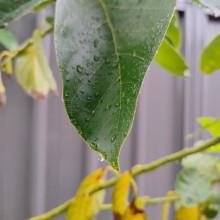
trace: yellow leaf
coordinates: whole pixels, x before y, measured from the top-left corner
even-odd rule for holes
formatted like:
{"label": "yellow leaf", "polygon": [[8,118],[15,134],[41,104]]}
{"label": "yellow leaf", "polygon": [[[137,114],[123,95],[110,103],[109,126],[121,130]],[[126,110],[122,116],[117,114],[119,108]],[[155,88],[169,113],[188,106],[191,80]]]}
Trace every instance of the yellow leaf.
{"label": "yellow leaf", "polygon": [[67,211],[67,220],[87,220],[87,212],[89,205],[89,196],[86,194],[81,194],[77,196],[70,206]]}
{"label": "yellow leaf", "polygon": [[30,45],[26,50],[22,52],[18,58],[17,58],[15,66],[15,74],[18,81],[22,88],[30,95],[37,100],[40,100],[44,98],[48,94],[49,90],[49,85],[46,79],[45,78],[37,59],[36,54],[36,52],[33,46],[34,45]]}
{"label": "yellow leaf", "polygon": [[125,211],[126,204],[127,198],[128,193],[130,184],[132,179],[132,176],[130,172],[125,172],[119,179],[115,185],[114,188],[112,196],[113,210],[115,218],[116,219],[120,219],[120,217],[122,217]]}
{"label": "yellow leaf", "polygon": [[[77,191],[76,197],[74,201],[68,210],[68,212],[67,216],[68,216],[67,220],[78,220],[90,219],[97,215],[100,210],[100,208],[103,203],[105,195],[105,191],[103,190],[97,192],[89,196],[89,194],[93,189],[97,187],[104,181],[105,177],[105,171],[104,169],[100,169],[91,174],[83,180],[78,190]],[[74,213],[78,210],[80,214],[80,216]],[[82,208],[80,205],[80,198],[82,201]]]}
{"label": "yellow leaf", "polygon": [[102,190],[90,196],[89,201],[89,206],[87,212],[88,219],[91,219],[96,216],[99,212],[102,205],[104,201],[105,195],[105,190]]}
{"label": "yellow leaf", "polygon": [[[169,215],[170,203],[171,202],[165,202],[163,205],[161,212],[161,220],[168,220]],[[167,195],[168,198],[172,198],[174,194],[174,192],[168,192]]]}
{"label": "yellow leaf", "polygon": [[105,179],[105,169],[98,169],[98,170],[88,176],[84,179],[80,185],[80,186],[77,191],[77,195],[78,194],[85,192],[88,193],[92,190],[100,185]]}
{"label": "yellow leaf", "polygon": [[207,220],[209,219],[205,216],[204,215],[200,216],[199,220]]}
{"label": "yellow leaf", "polygon": [[1,75],[1,71],[0,73],[0,105],[4,106],[6,103],[5,86],[4,88],[4,86]]}
{"label": "yellow leaf", "polygon": [[56,92],[57,88],[57,85],[52,73],[51,69],[50,69],[44,50],[42,40],[42,36],[40,30],[35,30],[33,34],[34,46],[36,53],[37,58],[43,74],[48,83],[50,89]]}
{"label": "yellow leaf", "polygon": [[9,57],[7,60],[7,61],[5,65],[5,70],[7,74],[7,78],[10,80],[11,79],[12,71],[12,59]]}
{"label": "yellow leaf", "polygon": [[141,209],[137,207],[135,202],[133,201],[126,210],[124,215],[122,219],[125,220],[147,220],[147,217],[143,209]]}
{"label": "yellow leaf", "polygon": [[182,206],[176,213],[176,220],[199,220],[199,208],[197,204],[196,206],[190,207],[186,207]]}
{"label": "yellow leaf", "polygon": [[45,57],[42,41],[41,34],[39,30],[35,30],[33,36],[33,45],[31,45],[26,49],[21,52],[16,60],[15,69],[15,74],[18,81],[22,88],[30,95],[37,100],[40,100],[46,97],[51,88],[55,93],[57,89],[56,83],[52,74],[52,72],[47,62],[46,55]]}

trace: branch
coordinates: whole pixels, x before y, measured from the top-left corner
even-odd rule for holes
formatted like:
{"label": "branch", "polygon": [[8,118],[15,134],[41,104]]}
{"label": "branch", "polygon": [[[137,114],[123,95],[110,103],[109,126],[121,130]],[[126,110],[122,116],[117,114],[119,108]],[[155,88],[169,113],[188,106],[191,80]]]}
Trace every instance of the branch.
{"label": "branch", "polygon": [[[14,48],[10,51],[11,55],[10,53],[10,59],[14,59],[18,54],[25,50],[31,45],[33,44],[33,39],[31,38],[28,40],[23,44],[19,47],[18,48]],[[51,27],[49,28],[44,32],[42,33],[42,37],[46,36],[47,35],[52,32],[53,32],[54,28],[55,27]],[[4,62],[0,62],[0,69],[2,69],[6,64],[8,60],[8,58],[6,58],[2,61]]]}
{"label": "branch", "polygon": [[[134,178],[135,177],[145,172],[149,172],[171,162],[177,161],[182,159],[187,156],[203,151],[219,143],[220,143],[220,136],[218,136],[198,146],[196,146],[189,148],[184,149],[176,153],[167,156],[158,160],[152,162],[146,165],[137,165],[132,168],[131,172]],[[52,210],[47,213],[40,216],[29,219],[30,220],[47,220],[52,218],[66,211],[74,199],[74,198],[70,200],[69,200],[65,203]],[[111,179],[107,181],[98,187],[97,187],[90,192],[90,195],[93,194],[98,191],[111,187],[116,183],[120,176]],[[162,203],[168,201],[173,201],[179,198],[175,197],[169,198],[166,197],[150,199],[148,196],[144,204],[153,204]]]}

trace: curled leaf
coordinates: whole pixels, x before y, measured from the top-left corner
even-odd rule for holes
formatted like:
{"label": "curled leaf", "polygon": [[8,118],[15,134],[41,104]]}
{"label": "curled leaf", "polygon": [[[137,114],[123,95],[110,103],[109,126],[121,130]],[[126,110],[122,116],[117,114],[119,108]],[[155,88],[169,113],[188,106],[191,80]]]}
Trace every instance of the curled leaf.
{"label": "curled leaf", "polygon": [[48,94],[49,90],[51,89],[55,92],[57,91],[57,87],[51,70],[47,62],[42,43],[42,39],[39,30],[36,30],[33,35],[34,44],[29,46],[29,47],[21,52],[16,60],[15,69],[15,74],[17,79],[19,83],[25,91],[35,99],[40,100],[44,99]]}
{"label": "curled leaf", "polygon": [[[104,169],[99,169],[84,179],[81,184],[77,191],[76,197],[75,199],[69,208],[67,212],[67,220],[73,220],[77,219],[82,220],[92,219],[93,217],[97,215],[100,210],[102,204],[103,204],[105,196],[105,191],[103,190],[97,192],[91,195],[88,194],[93,190],[93,189],[97,187],[105,180],[105,176],[106,170]],[[80,204],[80,199],[83,203],[81,208]],[[75,212],[79,212],[80,213],[75,213]]]}
{"label": "curled leaf", "polygon": [[36,51],[36,55],[40,66],[45,78],[47,81],[50,89],[56,93],[57,89],[57,85],[52,72],[49,66],[44,50],[42,40],[42,36],[40,30],[35,30],[33,35],[35,51]]}
{"label": "curled leaf", "polygon": [[0,71],[0,105],[2,106],[6,105],[6,99],[5,88],[2,80],[1,73]]}
{"label": "curled leaf", "polygon": [[124,214],[126,206],[127,200],[127,196],[129,191],[129,187],[131,183],[132,177],[131,173],[129,172],[125,172],[119,179],[115,185],[114,188],[113,192],[112,197],[113,210],[115,219],[121,219]]}
{"label": "curled leaf", "polygon": [[[163,205],[161,212],[161,220],[168,220],[169,215],[170,203],[171,202],[165,202]],[[170,191],[172,192],[168,192],[167,195],[168,199],[169,198],[173,197],[174,193],[175,192]]]}
{"label": "curled leaf", "polygon": [[143,209],[143,208],[144,207],[140,208],[137,206],[135,201],[132,201],[129,206],[128,206],[122,219],[125,220],[147,220],[147,217]]}
{"label": "curled leaf", "polygon": [[89,207],[89,196],[85,193],[81,194],[79,194],[74,200],[70,206],[67,211],[67,220],[87,220],[87,211]]}

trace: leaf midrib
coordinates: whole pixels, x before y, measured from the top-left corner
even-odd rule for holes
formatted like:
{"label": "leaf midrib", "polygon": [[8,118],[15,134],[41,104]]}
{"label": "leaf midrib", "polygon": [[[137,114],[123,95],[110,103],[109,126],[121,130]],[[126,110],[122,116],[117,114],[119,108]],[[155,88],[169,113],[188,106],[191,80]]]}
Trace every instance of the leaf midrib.
{"label": "leaf midrib", "polygon": [[[116,56],[118,64],[119,77],[120,87],[120,106],[119,117],[120,119],[121,105],[121,99],[122,99],[121,95],[122,91],[121,74],[121,69],[119,55],[117,42],[114,29],[113,25],[110,18],[109,14],[107,10],[107,7],[104,1],[105,0],[98,0],[101,5],[102,8],[105,16],[106,18],[107,23],[109,26],[110,30],[112,34],[113,42]],[[119,120],[118,121],[119,123]]]}

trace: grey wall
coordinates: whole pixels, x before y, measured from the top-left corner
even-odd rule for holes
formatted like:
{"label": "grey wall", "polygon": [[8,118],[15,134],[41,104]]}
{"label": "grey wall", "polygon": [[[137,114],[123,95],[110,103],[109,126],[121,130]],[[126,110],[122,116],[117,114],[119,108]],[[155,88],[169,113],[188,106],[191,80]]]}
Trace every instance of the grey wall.
{"label": "grey wall", "polygon": [[[6,107],[0,109],[0,220],[23,220],[34,215],[40,214],[57,206],[73,196],[81,180],[89,173],[100,167],[106,166],[106,162],[101,162],[99,156],[83,143],[81,139],[67,118],[61,97],[56,98],[51,95],[45,101],[37,103],[27,96],[17,84],[15,79],[10,83],[6,83],[8,103]],[[209,20],[205,11],[191,4],[179,2],[178,8],[186,13],[181,21],[183,29],[183,53],[185,53],[187,62],[191,65],[190,71],[193,76],[189,79],[178,78],[168,73],[153,63],[145,79],[139,100],[137,111],[132,132],[122,148],[120,159],[120,164],[122,171],[129,169],[136,163],[144,164],[191,145],[197,139],[186,141],[184,136],[198,128],[195,118],[201,116],[219,116],[220,110],[220,74],[216,73],[212,77],[202,75],[197,68],[199,54],[203,47],[219,32],[220,22]],[[173,189],[176,173],[180,167],[177,162],[137,178],[140,195],[159,196],[164,196],[168,190]],[[31,15],[13,24],[11,28],[21,41],[27,38],[36,24],[40,22],[46,14],[51,13],[53,9],[49,9],[40,14],[37,18]],[[58,83],[60,93],[62,94],[62,86],[60,77],[56,64],[52,37],[46,37],[44,42],[48,57]],[[151,206],[147,208],[149,219],[159,219],[160,206]],[[112,219],[112,213],[101,213],[98,219]],[[58,220],[65,219],[62,215]],[[110,203],[110,194],[107,199]]]}

